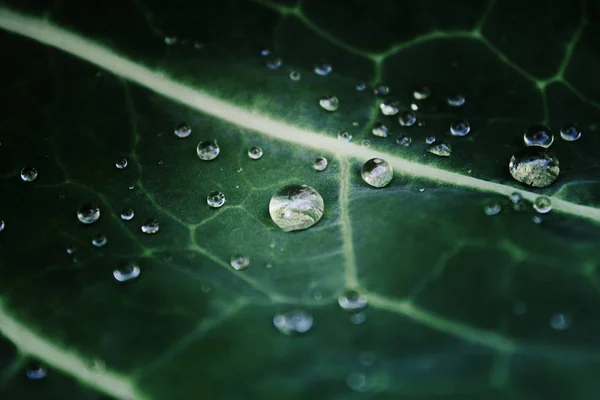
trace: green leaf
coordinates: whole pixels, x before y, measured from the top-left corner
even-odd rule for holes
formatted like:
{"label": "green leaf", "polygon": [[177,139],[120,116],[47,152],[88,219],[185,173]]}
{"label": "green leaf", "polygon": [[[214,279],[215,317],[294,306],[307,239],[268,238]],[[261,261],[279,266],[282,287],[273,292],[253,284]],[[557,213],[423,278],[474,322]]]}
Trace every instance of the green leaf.
{"label": "green leaf", "polygon": [[[5,223],[0,242],[0,398],[93,399],[106,397],[124,399],[348,399],[366,397],[377,399],[595,399],[599,393],[600,219],[600,87],[597,77],[598,2],[448,2],[290,2],[159,2],[150,0],[42,3],[10,0],[0,11],[4,60],[4,117],[0,126],[0,219]],[[549,123],[557,137],[551,149],[560,160],[561,176],[549,189],[530,189],[511,179],[508,159],[523,147],[522,132],[533,123]],[[324,197],[324,216],[314,227],[285,233],[269,218],[269,199],[279,189],[291,183],[311,185]],[[384,82],[405,110],[411,105],[414,86],[429,85],[432,97],[418,102],[417,118],[424,126],[400,127],[396,117],[383,117],[371,87]],[[387,160],[396,172],[391,184],[379,190],[360,179],[361,163],[376,156]],[[306,334],[285,336],[273,326],[275,314],[300,309],[311,314],[315,323]],[[346,312],[336,303],[346,290],[356,290],[368,298],[368,308],[360,314]],[[216,138],[222,151],[214,161],[200,161],[195,152],[198,141]],[[426,136],[447,139],[454,153],[442,159],[426,152]],[[121,285],[111,274],[127,260],[139,264],[140,277]],[[76,209],[90,201],[101,208],[100,220],[88,226],[78,222]],[[553,210],[536,225],[530,203],[542,194],[551,197]],[[574,143],[559,139],[560,125],[577,121],[584,135]],[[469,120],[472,132],[464,138],[445,133],[456,118]],[[29,362],[41,362],[49,376],[31,381],[24,374]],[[228,201],[216,210],[205,204],[208,192],[222,190]],[[330,113],[318,106],[324,94],[340,98],[339,110]],[[269,69],[260,51],[266,47],[284,62],[279,69]],[[235,253],[250,257],[249,268],[237,272],[228,263]],[[514,211],[508,196],[517,190],[527,200],[526,211]],[[160,222],[160,232],[148,236],[139,229],[151,217]],[[455,91],[466,95],[466,105],[454,109],[445,98]],[[39,176],[25,184],[18,176],[24,166],[36,167]],[[374,123],[384,122],[391,132],[387,139],[371,135]],[[322,59],[334,66],[324,78],[311,71]],[[177,138],[172,131],[183,122],[193,127],[189,138]],[[319,173],[311,166],[318,156],[328,157],[329,168]],[[486,216],[483,208],[492,202],[503,206],[499,215]],[[252,145],[261,146],[265,155],[255,161],[246,154]],[[108,245],[98,249],[90,243],[95,235],[106,234]],[[401,133],[412,137],[409,148],[395,143]],[[353,133],[350,144],[336,139],[342,130]],[[132,221],[120,219],[122,209],[136,210]],[[115,168],[116,160],[128,159],[126,169]],[[302,73],[299,81],[289,79],[291,70]],[[365,92],[354,89],[361,82],[368,84]]]}

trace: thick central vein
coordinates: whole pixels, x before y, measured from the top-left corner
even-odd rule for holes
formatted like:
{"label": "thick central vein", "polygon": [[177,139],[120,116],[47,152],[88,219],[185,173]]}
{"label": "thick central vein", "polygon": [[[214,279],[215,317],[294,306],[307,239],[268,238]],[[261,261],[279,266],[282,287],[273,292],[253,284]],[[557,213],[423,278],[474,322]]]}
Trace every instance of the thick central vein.
{"label": "thick central vein", "polygon": [[[303,129],[239,107],[169,78],[129,59],[93,41],[37,18],[23,15],[6,9],[0,9],[0,26],[6,30],[54,47],[87,61],[130,81],[136,83],[172,100],[241,127],[249,129],[279,140],[335,154],[338,157],[351,157],[364,160],[376,157],[385,158],[398,173],[431,179],[453,185],[506,195],[514,192],[515,188],[504,184],[494,183],[406,160],[396,155],[387,154],[365,147],[340,141],[323,133]],[[600,222],[600,209],[576,204],[553,197],[553,209]],[[538,195],[532,192],[520,191],[527,200],[534,200]]]}

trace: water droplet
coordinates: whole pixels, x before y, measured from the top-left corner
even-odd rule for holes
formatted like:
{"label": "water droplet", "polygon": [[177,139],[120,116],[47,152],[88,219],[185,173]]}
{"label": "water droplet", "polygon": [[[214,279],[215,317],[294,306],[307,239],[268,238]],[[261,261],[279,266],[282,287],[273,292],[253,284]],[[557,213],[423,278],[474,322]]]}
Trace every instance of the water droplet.
{"label": "water droplet", "polygon": [[128,164],[128,160],[126,159],[121,159],[116,161],[115,165],[117,169],[124,169],[126,168]]}
{"label": "water droplet", "polygon": [[566,314],[562,313],[556,313],[551,316],[550,320],[550,324],[552,328],[556,330],[561,331],[568,329],[572,324],[572,320],[570,316]]}
{"label": "water droplet", "polygon": [[270,263],[267,263],[263,266],[267,269],[270,269],[274,266]]}
{"label": "water droplet", "polygon": [[320,99],[319,103],[322,108],[328,111],[332,112],[337,110],[339,106],[339,100],[337,97],[333,96],[324,96]]}
{"label": "water droplet", "polygon": [[178,40],[177,37],[173,36],[165,36],[164,39],[165,44],[169,45],[170,46],[176,44]]}
{"label": "water droplet", "polygon": [[297,71],[291,71],[289,76],[292,81],[299,81],[301,78],[301,73]]}
{"label": "water droplet", "polygon": [[393,168],[385,160],[378,158],[373,158],[364,163],[361,169],[361,175],[364,181],[371,186],[378,188],[387,186],[391,181],[393,177]]}
{"label": "water droplet", "polygon": [[371,143],[369,140],[363,140],[361,144],[364,147],[368,147],[366,148],[370,147]]}
{"label": "water droplet", "polygon": [[136,187],[132,184],[128,186],[129,191],[130,190],[132,190]]}
{"label": "water droplet", "polygon": [[204,48],[204,44],[201,42],[196,41],[193,45],[195,49],[202,49]]}
{"label": "water droplet", "polygon": [[127,221],[131,220],[134,216],[134,214],[135,214],[133,209],[123,209],[121,212],[120,216],[122,220],[127,220]]}
{"label": "water droplet", "polygon": [[76,247],[73,245],[68,245],[66,249],[67,254],[73,255],[76,251]]}
{"label": "water droplet", "polygon": [[533,217],[532,215],[532,221],[537,224],[539,224],[543,222],[543,218],[542,217],[538,215],[534,215]]}
{"label": "water droplet", "polygon": [[425,190],[425,188],[419,188],[419,192],[424,192]]}
{"label": "water droplet", "polygon": [[135,263],[130,261],[123,264],[118,268],[113,271],[113,277],[119,282],[126,282],[135,279],[139,276],[141,272],[139,266]]}
{"label": "water droplet", "polygon": [[390,90],[389,86],[379,83],[380,84],[376,84],[373,89],[375,95],[381,97],[383,97],[389,94]]}
{"label": "water droplet", "polygon": [[560,134],[562,139],[570,142],[578,140],[581,136],[581,132],[577,124],[573,123],[567,123],[561,127]]}
{"label": "water droplet", "polygon": [[360,83],[356,85],[356,90],[359,91],[364,91],[366,87],[366,84],[364,83]]}
{"label": "water droplet", "polygon": [[225,196],[222,192],[218,191],[213,191],[208,194],[207,199],[207,204],[211,207],[215,208],[219,208],[225,204],[226,200]]}
{"label": "water droplet", "polygon": [[347,377],[346,382],[349,388],[354,391],[362,393],[369,390],[369,386],[367,382],[366,374],[355,372],[351,372]]}
{"label": "water droplet", "polygon": [[5,223],[4,220],[0,220],[0,232],[2,232],[3,231],[5,227]]}
{"label": "water droplet", "polygon": [[307,312],[303,310],[293,310],[282,313],[278,313],[274,316],[273,321],[274,326],[282,333],[286,335],[303,334],[309,331],[313,324],[313,317]]}
{"label": "water droplet", "polygon": [[361,324],[366,321],[366,313],[364,312],[359,312],[350,316],[350,321],[354,324],[356,325]]}
{"label": "water droplet", "polygon": [[377,122],[379,123],[375,123],[372,129],[373,136],[374,135],[380,137],[387,137],[388,135],[388,129],[383,123]]}
{"label": "water droplet", "polygon": [[367,305],[368,301],[366,296],[360,293],[355,290],[348,290],[338,297],[338,302],[341,308],[347,311],[355,311],[364,309]]}
{"label": "water droplet", "polygon": [[399,122],[401,126],[413,126],[416,121],[416,115],[411,111],[404,111],[399,114]]}
{"label": "water droplet", "polygon": [[218,145],[216,140],[206,140],[201,142],[197,146],[197,153],[198,157],[202,160],[209,161],[215,159],[219,155],[220,149]]}
{"label": "water droplet", "polygon": [[271,52],[270,49],[263,49],[262,51],[261,49],[261,54],[262,56],[266,56],[270,55]]}
{"label": "water droplet", "polygon": [[418,100],[422,100],[426,99],[431,95],[431,91],[429,87],[425,86],[421,86],[417,88],[413,91],[413,95],[414,99]]}
{"label": "water droplet", "polygon": [[40,364],[34,363],[32,363],[26,368],[25,373],[28,379],[33,380],[39,380],[44,379],[47,375],[47,371],[45,367]]}
{"label": "water droplet", "polygon": [[261,158],[263,154],[263,151],[261,147],[255,146],[253,146],[249,148],[248,152],[248,156],[252,159],[256,160]]}
{"label": "water droplet", "polygon": [[359,126],[359,122],[358,121],[354,121],[353,123],[352,121],[352,125],[356,127]]}
{"label": "water droplet", "polygon": [[520,151],[512,156],[509,163],[509,169],[510,173],[514,179],[529,186],[541,188],[547,187],[554,183],[558,176],[560,171],[558,159],[553,155],[546,152],[542,147],[530,147]]}
{"label": "water droplet", "polygon": [[282,66],[282,62],[281,58],[277,57],[272,57],[267,60],[266,65],[268,68],[273,70],[277,69]]}
{"label": "water droplet", "polygon": [[427,144],[431,144],[435,142],[436,139],[435,136],[427,136],[425,140]]}
{"label": "water droplet", "polygon": [[514,204],[519,203],[522,199],[522,195],[518,192],[513,192],[509,197],[510,201]]}
{"label": "water droplet", "polygon": [[451,135],[456,136],[462,137],[467,135],[470,131],[470,124],[465,120],[456,120],[451,123],[450,127],[450,131]]}
{"label": "water droplet", "polygon": [[231,257],[230,262],[231,266],[236,270],[238,271],[246,269],[249,266],[250,262],[249,257],[241,254],[236,254]]}
{"label": "water droplet", "polygon": [[190,126],[186,123],[182,123],[174,129],[174,133],[177,137],[181,138],[185,138],[187,137],[191,134],[192,130]]}
{"label": "water droplet", "polygon": [[456,107],[460,107],[464,105],[466,101],[465,97],[460,94],[456,93],[451,95],[447,97],[447,103],[449,106]]}
{"label": "water droplet", "polygon": [[416,103],[411,103],[410,108],[410,109],[414,111],[418,111],[419,107]]}
{"label": "water droplet", "polygon": [[98,234],[92,238],[92,244],[96,247],[100,248],[105,246],[107,243],[107,236],[103,234]]}
{"label": "water droplet", "polygon": [[444,141],[435,141],[429,145],[427,150],[428,152],[438,156],[447,157],[451,155],[452,150],[450,145]]}
{"label": "water droplet", "polygon": [[37,177],[38,176],[38,172],[35,168],[31,167],[24,167],[21,171],[20,175],[21,179],[25,182],[30,182],[34,181]]}
{"label": "water droplet", "polygon": [[380,109],[382,114],[388,116],[396,115],[399,111],[400,106],[400,102],[396,100],[387,100],[380,103]]}
{"label": "water droplet", "polygon": [[536,198],[533,204],[533,208],[539,213],[541,214],[545,214],[551,211],[552,207],[551,199],[545,196],[541,196]]}
{"label": "water droplet", "polygon": [[328,162],[326,158],[324,157],[319,157],[317,158],[316,158],[314,163],[313,164],[313,169],[317,170],[318,171],[322,171],[326,169],[328,165]]}
{"label": "water droplet", "polygon": [[554,137],[549,127],[542,125],[538,124],[528,127],[523,136],[524,142],[526,146],[537,146],[547,148],[551,146],[554,140]]}
{"label": "water droplet", "polygon": [[329,64],[323,62],[314,66],[314,70],[315,74],[322,76],[325,76],[329,74],[332,70],[332,66]]}
{"label": "water droplet", "polygon": [[84,203],[77,211],[77,217],[80,222],[84,224],[90,224],[94,223],[99,220],[100,214],[100,209],[96,205],[89,203]]}
{"label": "water droplet", "polygon": [[338,133],[338,139],[344,142],[350,142],[352,139],[352,135],[346,131],[341,131],[343,132]]}
{"label": "water droplet", "polygon": [[405,147],[411,146],[410,145],[412,141],[412,140],[409,136],[405,135],[404,135],[397,137],[397,144],[398,144]]}
{"label": "water droplet", "polygon": [[160,226],[157,220],[153,218],[147,220],[146,221],[141,227],[141,231],[146,234],[151,235],[149,234],[154,234],[158,232],[160,228]]}
{"label": "water droplet", "polygon": [[484,213],[489,216],[493,216],[499,214],[501,210],[501,205],[495,202],[490,202],[484,206]]}
{"label": "water droplet", "polygon": [[272,197],[269,204],[269,212],[272,219],[280,228],[286,232],[310,228],[320,220],[324,211],[324,201],[320,194],[313,188],[307,185],[301,185],[293,184],[285,187],[276,192]]}

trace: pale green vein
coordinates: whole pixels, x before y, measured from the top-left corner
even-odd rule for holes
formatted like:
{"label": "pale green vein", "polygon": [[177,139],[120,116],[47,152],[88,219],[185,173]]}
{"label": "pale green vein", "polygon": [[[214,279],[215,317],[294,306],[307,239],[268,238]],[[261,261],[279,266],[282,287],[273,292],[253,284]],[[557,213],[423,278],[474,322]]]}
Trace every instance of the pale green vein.
{"label": "pale green vein", "polygon": [[0,299],[0,333],[11,341],[19,350],[23,354],[39,360],[46,365],[70,375],[83,384],[108,395],[121,399],[132,400],[142,400],[148,398],[141,394],[132,381],[120,374],[107,369],[99,372],[90,367],[90,359],[84,357],[73,350],[55,343],[48,339],[43,337],[27,326],[13,317],[8,311],[3,299]]}
{"label": "pale green vein", "polygon": [[[511,193],[516,189],[507,185],[490,182],[406,160],[397,155],[386,154],[372,149],[349,143],[342,142],[331,136],[297,127],[231,104],[194,88],[178,82],[126,58],[92,41],[40,19],[19,14],[3,8],[0,12],[0,26],[5,29],[57,48],[78,57],[184,105],[244,128],[250,129],[275,139],[333,153],[339,157],[350,157],[365,160],[376,157],[385,158],[399,174],[409,175],[431,179],[453,185],[506,195]],[[599,222],[600,222],[600,209],[572,203],[553,197],[553,209]],[[527,200],[534,200],[538,194],[526,191],[520,191]]]}
{"label": "pale green vein", "polygon": [[582,11],[580,22],[573,35],[569,41],[566,46],[565,55],[561,64],[555,76],[557,80],[563,79],[564,74],[569,64],[574,50],[587,24],[587,20],[585,14],[586,1],[583,0]]}
{"label": "pale green vein", "polygon": [[355,255],[353,247],[353,239],[350,215],[349,212],[350,172],[350,165],[348,161],[344,159],[340,159],[340,189],[339,193],[340,215],[340,223],[343,245],[343,253],[346,261],[345,266],[345,272],[344,279],[346,288],[357,288],[359,284],[356,265]]}
{"label": "pale green vein", "polygon": [[454,39],[458,38],[477,39],[477,38],[472,31],[452,31],[448,32],[444,31],[434,31],[429,33],[417,36],[415,38],[394,45],[387,50],[376,56],[384,59],[396,54],[406,49],[425,42],[442,39]]}

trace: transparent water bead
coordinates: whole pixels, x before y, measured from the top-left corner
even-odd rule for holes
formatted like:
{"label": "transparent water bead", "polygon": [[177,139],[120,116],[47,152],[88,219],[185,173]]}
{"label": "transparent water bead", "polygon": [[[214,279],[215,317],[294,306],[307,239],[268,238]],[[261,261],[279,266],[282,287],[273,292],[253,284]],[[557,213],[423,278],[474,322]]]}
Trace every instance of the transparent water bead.
{"label": "transparent water bead", "polygon": [[418,111],[419,110],[419,106],[415,103],[411,103],[410,105],[410,109],[414,111]]}
{"label": "transparent water bead", "polygon": [[543,222],[543,218],[539,215],[533,215],[532,217],[532,221],[537,224],[539,224]]}
{"label": "transparent water bead", "polygon": [[123,209],[121,212],[120,216],[122,220],[125,220],[127,221],[132,220],[135,214],[133,209]]}
{"label": "transparent water bead", "polygon": [[272,57],[268,59],[266,63],[267,68],[274,70],[279,68],[282,64],[282,62],[281,58],[277,57]]}
{"label": "transparent water bead", "polygon": [[313,169],[315,169],[317,171],[322,171],[326,169],[328,165],[328,160],[324,157],[319,157],[317,158],[316,158],[313,164]]}
{"label": "transparent water bead", "polygon": [[339,106],[339,99],[335,96],[324,96],[319,100],[319,105],[324,109],[328,111],[333,112],[337,110]]}
{"label": "transparent water bead", "polygon": [[518,192],[513,192],[509,197],[510,201],[514,204],[519,203],[522,199],[523,198],[521,194]]}
{"label": "transparent water bead", "polygon": [[292,81],[299,81],[301,78],[301,73],[297,71],[291,71],[289,76]]}
{"label": "transparent water bead", "polygon": [[118,268],[113,271],[113,278],[119,282],[125,282],[136,279],[140,274],[140,269],[137,263],[130,261],[123,264]]}
{"label": "transparent water bead", "polygon": [[354,324],[356,325],[361,324],[366,321],[366,313],[364,312],[359,312],[350,316],[350,321]]}
{"label": "transparent water bead", "polygon": [[30,182],[34,181],[37,177],[38,176],[38,172],[35,168],[31,167],[25,167],[21,170],[20,175],[21,179],[25,182]]}
{"label": "transparent water bead", "polygon": [[456,136],[463,137],[467,135],[470,131],[470,124],[465,120],[456,120],[451,123],[450,128],[450,132],[452,136]]}
{"label": "transparent water bead", "polygon": [[374,158],[365,162],[361,168],[361,175],[364,181],[371,186],[378,188],[386,187],[391,181],[393,177],[393,170],[390,164],[381,158]]}
{"label": "transparent water bead", "polygon": [[414,112],[410,111],[404,111],[399,114],[399,119],[398,119],[401,126],[406,126],[406,127],[414,125],[416,121],[416,116]]}
{"label": "transparent water bead", "polygon": [[250,262],[249,257],[242,254],[234,254],[230,259],[230,265],[237,271],[243,270],[247,268],[249,266]]}
{"label": "transparent water bead", "polygon": [[552,209],[552,205],[551,200],[549,197],[543,196],[539,196],[541,197],[538,197],[534,200],[533,207],[538,213],[543,214],[549,213]]}
{"label": "transparent water bead", "polygon": [[298,309],[276,314],[273,319],[273,325],[282,333],[286,335],[303,334],[309,331],[312,327],[313,323],[313,316],[306,311]]}
{"label": "transparent water bead", "polygon": [[165,36],[164,39],[165,44],[170,46],[176,44],[178,40],[177,37],[173,36]]}
{"label": "transparent water bead", "polygon": [[265,49],[261,50],[261,55],[264,56],[269,56],[271,54],[271,50],[269,49]]}
{"label": "transparent water bead", "polygon": [[261,147],[257,146],[251,146],[248,151],[248,155],[251,159],[255,160],[260,159],[263,155],[263,151]]}
{"label": "transparent water bead", "polygon": [[67,254],[73,255],[76,251],[76,246],[72,245],[68,245],[66,249]]}
{"label": "transparent water bead", "polygon": [[364,91],[366,87],[366,84],[362,83],[360,83],[356,85],[356,90],[359,91]]}
{"label": "transparent water bead", "polygon": [[429,87],[425,86],[421,86],[416,88],[413,92],[413,95],[414,99],[418,100],[422,100],[426,99],[431,95],[431,91]]}
{"label": "transparent water bead", "polygon": [[524,134],[523,139],[526,146],[536,146],[544,148],[550,147],[554,141],[554,137],[550,129],[546,126],[539,124],[528,127]]}
{"label": "transparent water bead", "polygon": [[435,136],[430,136],[426,137],[425,141],[427,144],[431,144],[435,142],[436,140]]}
{"label": "transparent water bead", "polygon": [[371,142],[368,140],[363,140],[361,143],[361,144],[363,147],[367,147],[367,148],[371,146]]}
{"label": "transparent water bead", "polygon": [[126,159],[120,159],[115,162],[115,165],[117,169],[124,169],[126,168],[128,164],[128,160]]}
{"label": "transparent water bead", "polygon": [[348,290],[342,295],[338,297],[338,303],[343,310],[348,311],[356,311],[364,309],[368,303],[367,297],[365,295],[361,294],[355,290]]}
{"label": "transparent water bead", "polygon": [[191,134],[192,130],[190,126],[186,123],[182,123],[174,129],[174,133],[177,137],[181,138],[185,138],[187,137]]}
{"label": "transparent water bead", "polygon": [[489,216],[493,216],[499,214],[501,210],[501,205],[492,201],[484,206],[484,213]]}
{"label": "transparent water bead", "polygon": [[464,105],[466,101],[465,97],[460,94],[456,93],[451,95],[447,97],[447,103],[449,106],[456,107],[460,107]]}
{"label": "transparent water bead", "polygon": [[396,100],[387,100],[380,103],[380,110],[383,115],[388,116],[396,115],[399,111],[400,106],[400,102]]}
{"label": "transparent water bead", "polygon": [[92,224],[99,220],[100,214],[100,209],[95,205],[91,203],[86,203],[78,208],[77,213],[77,217],[80,222],[84,224]]}
{"label": "transparent water bead", "polygon": [[325,76],[332,72],[332,66],[329,64],[324,62],[318,64],[314,66],[314,73],[320,76]]}
{"label": "transparent water bead", "polygon": [[96,247],[100,248],[105,246],[107,243],[107,236],[104,234],[96,234],[92,239],[92,244]]}
{"label": "transparent water bead", "polygon": [[451,155],[452,151],[451,147],[447,142],[443,141],[438,141],[436,140],[428,146],[427,151],[432,154],[443,157],[447,157]]}
{"label": "transparent water bead", "polygon": [[556,180],[560,173],[559,162],[557,158],[540,147],[529,147],[520,151],[512,156],[509,163],[509,172],[514,179],[529,186],[541,188],[547,187],[553,184]]}
{"label": "transparent water bead", "polygon": [[324,210],[324,201],[320,194],[313,188],[307,185],[292,184],[284,187],[275,193],[272,197],[269,204],[269,212],[272,219],[281,229],[287,232],[306,229],[311,227],[317,223],[322,217]]}
{"label": "transparent water bead", "polygon": [[352,136],[349,132],[345,131],[341,131],[343,132],[338,133],[338,139],[344,142],[349,142],[352,140]]}
{"label": "transparent water bead", "polygon": [[567,123],[561,127],[560,134],[562,139],[570,142],[578,140],[581,136],[581,132],[577,124],[573,123]]}
{"label": "transparent water bead", "polygon": [[379,97],[383,97],[389,94],[390,90],[389,86],[385,85],[386,84],[378,83],[380,84],[376,84],[373,89],[375,95]]}
{"label": "transparent water bead", "polygon": [[570,316],[566,314],[562,313],[556,313],[551,316],[550,320],[550,324],[553,329],[560,331],[567,330],[572,324],[572,320]]}
{"label": "transparent water bead", "polygon": [[218,145],[216,140],[205,140],[198,143],[197,148],[197,154],[200,159],[206,161],[214,160],[220,153],[220,149]]}
{"label": "transparent water bead", "polygon": [[45,367],[40,364],[36,363],[31,363],[33,364],[28,365],[26,369],[25,370],[25,374],[28,379],[33,380],[39,380],[44,379],[47,375],[47,371]]}
{"label": "transparent water bead", "polygon": [[219,208],[225,204],[226,200],[224,193],[223,193],[219,191],[211,191],[207,196],[207,204],[211,207],[215,208]]}
{"label": "transparent water bead", "polygon": [[379,123],[375,123],[372,129],[372,134],[379,137],[387,137],[388,135],[388,129],[383,123],[377,122]]}
{"label": "transparent water bead", "polygon": [[141,227],[141,231],[144,233],[149,235],[157,233],[160,229],[160,226],[157,220],[153,218],[147,220],[146,221]]}
{"label": "transparent water bead", "polygon": [[412,140],[409,136],[405,135],[403,135],[398,137],[396,142],[400,145],[406,147],[410,146]]}
{"label": "transparent water bead", "polygon": [[0,232],[2,232],[5,228],[5,224],[4,220],[0,220]]}

